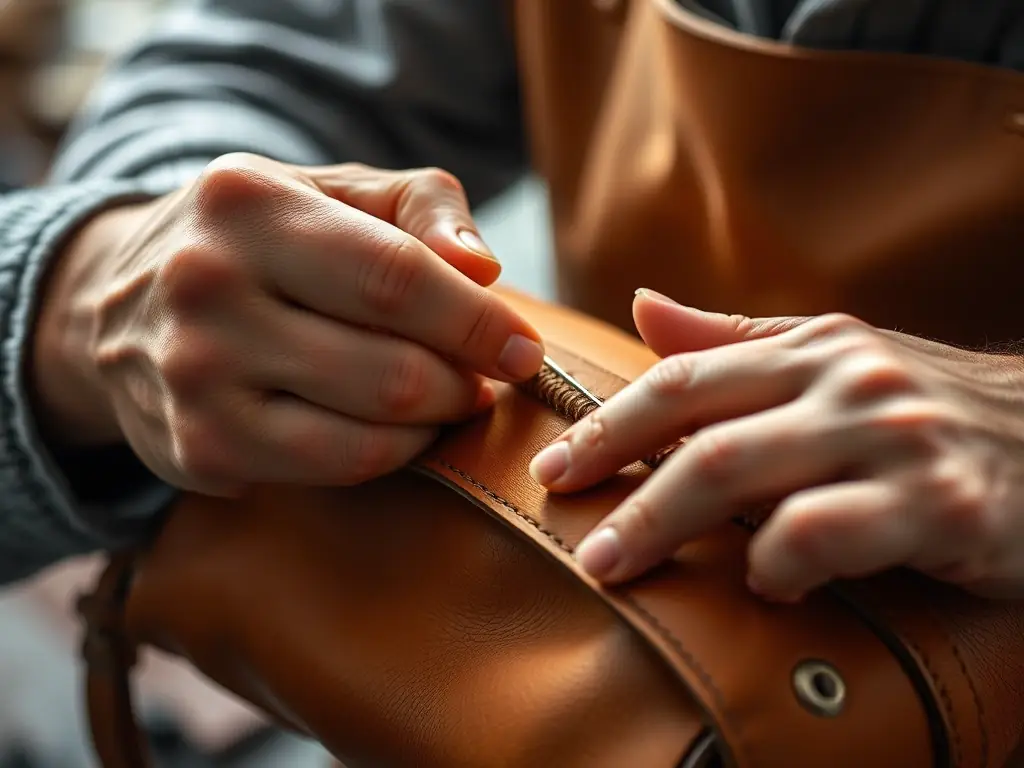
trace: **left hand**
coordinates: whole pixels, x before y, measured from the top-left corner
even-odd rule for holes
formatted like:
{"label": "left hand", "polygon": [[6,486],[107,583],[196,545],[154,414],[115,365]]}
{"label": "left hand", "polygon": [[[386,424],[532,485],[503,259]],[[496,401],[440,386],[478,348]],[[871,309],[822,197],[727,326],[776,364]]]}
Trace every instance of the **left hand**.
{"label": "left hand", "polygon": [[681,545],[753,506],[781,501],[750,541],[748,583],[754,591],[774,600],[793,601],[831,579],[861,576],[902,565],[986,595],[1024,596],[1024,360],[1014,355],[971,352],[893,332],[880,331],[848,316],[755,319],[706,313],[684,307],[654,293],[640,291],[633,308],[637,327],[647,344],[664,359],[535,457],[533,477],[553,491],[566,492],[587,488],[684,435],[693,436],[579,545],[575,557],[594,577],[611,584],[631,579],[673,555]]}

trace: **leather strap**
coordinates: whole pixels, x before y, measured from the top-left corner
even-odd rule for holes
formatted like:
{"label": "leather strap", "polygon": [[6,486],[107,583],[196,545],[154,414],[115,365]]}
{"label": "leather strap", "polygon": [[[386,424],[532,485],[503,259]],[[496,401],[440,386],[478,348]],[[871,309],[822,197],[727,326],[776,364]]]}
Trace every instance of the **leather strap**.
{"label": "leather strap", "polygon": [[123,553],[112,557],[92,593],[81,595],[76,607],[86,628],[82,651],[86,666],[86,685],[87,707],[93,742],[100,764],[107,768],[150,768],[152,762],[146,741],[135,720],[132,705],[130,675],[136,661],[136,648],[127,635],[125,624],[125,604],[134,571],[135,554]]}
{"label": "leather strap", "polygon": [[[537,419],[536,404],[512,400],[487,441],[471,428],[451,432],[423,455],[416,468],[466,496],[498,520],[520,532],[566,568],[649,642],[716,724],[724,763],[741,766],[786,765],[798,747],[805,764],[852,764],[840,758],[858,753],[866,765],[947,765],[948,754],[934,754],[930,742],[945,724],[924,712],[932,691],[914,686],[899,661],[863,621],[824,589],[799,606],[779,608],[749,598],[741,562],[750,535],[745,526],[725,527],[688,547],[684,560],[663,566],[653,578],[641,579],[609,591],[581,572],[572,554],[585,531],[597,522],[585,495],[549,495],[513,475],[524,470],[523,450],[555,438],[563,426]],[[839,721],[809,714],[792,693],[792,670],[812,659],[826,661],[856,684]],[[585,354],[563,348],[546,338],[546,347],[562,368],[598,400],[606,400],[627,385],[625,377],[591,363]],[[605,484],[603,495],[625,495],[641,480],[645,471],[633,468]],[[891,746],[878,739],[879,711],[871,700],[883,700],[891,711],[887,724],[907,738]],[[753,629],[759,650],[756,654],[728,640]],[[570,400],[555,393],[540,398],[570,422],[573,416],[552,404]],[[802,734],[799,747],[794,743],[793,734]],[[738,653],[723,652],[723,646],[738,649]],[[730,605],[728,612],[713,607]]]}

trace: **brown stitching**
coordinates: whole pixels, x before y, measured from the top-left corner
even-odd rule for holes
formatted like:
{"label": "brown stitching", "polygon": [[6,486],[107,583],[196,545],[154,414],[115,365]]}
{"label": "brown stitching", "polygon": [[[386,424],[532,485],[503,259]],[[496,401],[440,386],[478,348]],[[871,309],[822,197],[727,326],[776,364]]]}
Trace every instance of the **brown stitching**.
{"label": "brown stitching", "polygon": [[948,689],[925,653],[923,649],[907,635],[896,632],[900,638],[920,659],[930,677],[937,686],[939,695],[943,702],[945,710],[949,718],[949,722],[952,738],[952,744],[954,756],[954,765],[958,767],[962,765],[963,750],[960,732],[956,724],[956,717],[951,696]]}
{"label": "brown stitching", "polygon": [[597,404],[563,380],[555,371],[545,365],[534,377],[523,384],[521,389],[545,403],[557,413],[573,422],[577,422],[598,408]]}
{"label": "brown stitching", "polygon": [[[738,744],[740,729],[729,713],[724,697],[711,676],[675,635],[629,593],[621,590],[616,594],[650,623],[657,632],[683,659],[709,691],[724,719],[736,735],[737,744],[731,748],[737,758],[743,753]],[[563,551],[571,555],[574,551],[561,538],[546,529],[511,502],[499,495],[464,471],[440,459],[434,459],[438,464],[454,473],[493,500],[497,502],[535,529],[546,536]],[[741,764],[746,761],[738,759]]]}
{"label": "brown stitching", "polygon": [[467,473],[440,459],[436,459],[437,463],[456,474],[495,501],[499,503],[522,520],[549,538],[562,550],[571,555],[573,550],[560,538],[555,534],[547,530],[509,501],[500,496],[476,480]]}
{"label": "brown stitching", "polygon": [[[974,680],[969,671],[958,645],[952,636],[945,635],[961,673],[966,680],[971,693],[978,720],[980,747],[980,768],[987,768],[989,764],[989,738],[986,725],[984,707]],[[921,658],[927,671],[938,687],[949,717],[954,751],[955,765],[961,765],[963,758],[962,736],[956,722],[951,695],[922,649],[908,637],[902,636],[903,641]]]}
{"label": "brown stitching", "polygon": [[974,681],[968,670],[958,645],[951,636],[949,639],[953,653],[962,673],[967,680],[972,696],[977,714],[980,734],[981,768],[987,768],[989,764],[989,742],[985,719],[985,711],[978,691]]}
{"label": "brown stitching", "polygon": [[745,763],[740,757],[743,751],[740,747],[740,729],[729,713],[724,697],[711,676],[703,667],[692,653],[686,649],[678,638],[651,613],[641,606],[637,600],[629,593],[621,591],[617,594],[635,610],[642,615],[677,652],[697,675],[711,694],[723,717],[735,734],[736,744],[729,748],[737,759],[737,763]]}
{"label": "brown stitching", "polygon": [[[574,423],[578,422],[599,408],[602,401],[594,396],[577,388],[574,382],[566,379],[560,372],[545,364],[535,376],[518,386],[522,391],[545,403],[559,415]],[[651,469],[656,469],[666,460],[686,441],[684,437],[662,448],[652,455],[640,460]],[[605,371],[608,375],[618,377],[611,372]]]}

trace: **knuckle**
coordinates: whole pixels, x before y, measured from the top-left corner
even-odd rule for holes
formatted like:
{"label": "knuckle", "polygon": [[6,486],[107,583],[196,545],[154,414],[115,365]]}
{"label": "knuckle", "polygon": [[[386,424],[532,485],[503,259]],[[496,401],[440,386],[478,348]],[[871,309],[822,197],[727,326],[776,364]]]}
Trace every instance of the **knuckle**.
{"label": "knuckle", "polygon": [[436,167],[428,167],[418,170],[417,176],[425,181],[431,186],[462,192],[463,186],[459,179],[449,171]]}
{"label": "knuckle", "polygon": [[365,163],[357,161],[348,161],[340,164],[335,167],[339,175],[345,176],[350,175],[361,177],[371,174],[381,174],[382,172],[377,169],[373,168]]}
{"label": "knuckle", "polygon": [[243,264],[219,250],[198,245],[180,248],[169,255],[160,267],[158,279],[169,308],[178,313],[188,314],[224,300],[225,294],[244,280]]}
{"label": "knuckle", "polygon": [[250,170],[259,167],[263,159],[258,155],[246,152],[238,151],[223,154],[208,163],[205,170],[215,172],[221,170]]}
{"label": "knuckle", "polygon": [[739,443],[730,437],[722,429],[711,428],[697,432],[688,442],[684,449],[688,454],[699,477],[706,483],[717,484],[731,477],[739,455]]}
{"label": "knuckle", "polygon": [[619,521],[621,527],[627,529],[629,538],[652,542],[658,542],[664,539],[665,522],[657,507],[642,495],[638,495],[628,501],[622,511]]}
{"label": "knuckle", "polygon": [[241,473],[233,452],[229,449],[223,428],[212,423],[206,416],[191,416],[177,419],[172,429],[172,459],[177,469],[187,477],[203,482],[219,482],[241,479]]}
{"label": "knuckle", "polygon": [[605,413],[599,408],[583,419],[575,429],[570,438],[570,445],[572,449],[599,453],[603,451],[607,441],[607,429]]}
{"label": "knuckle", "polygon": [[[274,448],[290,467],[300,468],[302,473],[316,476],[327,481],[339,472],[334,458],[338,456],[336,443],[330,431],[315,424],[307,424],[300,428],[292,427],[286,436],[277,438]],[[343,472],[346,467],[346,457],[342,455],[340,463]]]}
{"label": "knuckle", "polygon": [[827,565],[832,559],[831,543],[836,538],[831,526],[824,524],[826,520],[810,502],[805,493],[797,492],[784,500],[772,513],[772,517],[780,521],[776,533],[779,551],[795,562],[811,568]]}
{"label": "knuckle", "polygon": [[948,443],[947,436],[951,433],[959,430],[960,415],[946,404],[931,398],[912,396],[896,398],[883,407],[868,413],[864,416],[862,425],[866,431],[882,436],[886,439],[927,454],[936,454],[945,449]]}
{"label": "knuckle", "polygon": [[359,271],[357,289],[362,301],[375,313],[386,315],[405,311],[410,305],[425,275],[420,251],[410,239],[402,238],[387,241],[375,256],[367,260]]}
{"label": "knuckle", "polygon": [[158,371],[169,391],[178,398],[187,398],[207,389],[211,381],[215,380],[223,364],[224,356],[218,346],[200,338],[195,333],[178,333],[180,338],[162,345],[162,351],[155,360]]}
{"label": "knuckle", "polygon": [[257,156],[245,153],[231,153],[217,158],[206,166],[194,187],[200,212],[216,217],[235,211],[239,208],[250,206],[266,198],[271,186],[270,179],[260,169],[260,160]]}
{"label": "knuckle", "polygon": [[933,512],[941,529],[952,539],[973,542],[993,540],[996,535],[996,519],[990,499],[989,484],[970,462],[945,460],[936,463],[931,467],[926,481],[930,498],[934,500]]}
{"label": "knuckle", "polygon": [[383,369],[379,386],[379,402],[385,410],[402,414],[415,409],[425,399],[428,379],[427,362],[424,356],[409,350],[397,354]]}
{"label": "knuckle", "polygon": [[693,358],[682,355],[673,355],[662,360],[655,364],[646,375],[647,385],[654,395],[661,398],[674,398],[684,395],[691,387],[694,377],[694,371]]}
{"label": "knuckle", "polygon": [[914,373],[908,365],[877,342],[869,341],[859,345],[855,350],[839,356],[831,374],[832,383],[842,401],[855,404],[876,399],[914,392],[918,389]]}
{"label": "knuckle", "polygon": [[463,349],[473,352],[487,346],[495,328],[499,325],[499,305],[496,300],[484,294],[476,309],[472,321],[462,341]]}
{"label": "knuckle", "polygon": [[844,313],[829,313],[811,319],[802,326],[805,334],[813,340],[817,340],[839,336],[860,335],[873,334],[873,329],[865,322],[851,315]]}
{"label": "knuckle", "polygon": [[755,330],[758,324],[750,317],[742,314],[732,314],[727,316],[724,322],[728,323],[727,328],[733,338],[745,338]]}
{"label": "knuckle", "polygon": [[358,426],[347,431],[341,447],[341,458],[342,476],[339,481],[344,485],[357,485],[377,478],[393,468],[390,461],[390,447],[388,439],[384,431],[370,426]]}

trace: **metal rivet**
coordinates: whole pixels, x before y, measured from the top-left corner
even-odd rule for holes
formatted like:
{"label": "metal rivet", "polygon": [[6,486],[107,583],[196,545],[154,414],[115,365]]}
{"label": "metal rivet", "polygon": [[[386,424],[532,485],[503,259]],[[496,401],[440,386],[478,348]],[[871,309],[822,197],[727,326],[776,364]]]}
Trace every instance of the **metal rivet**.
{"label": "metal rivet", "polygon": [[1024,135],[1024,112],[1013,112],[1007,118],[1007,126],[1009,130]]}
{"label": "metal rivet", "polygon": [[792,680],[794,691],[799,702],[812,713],[821,717],[836,717],[842,712],[846,697],[846,688],[843,678],[833,666],[821,661],[805,661],[798,665],[793,673]]}

